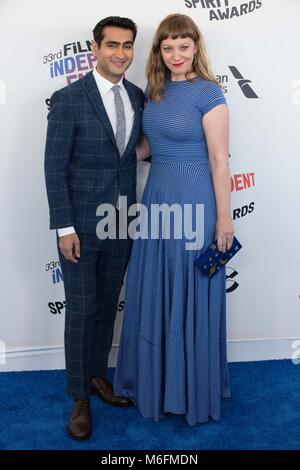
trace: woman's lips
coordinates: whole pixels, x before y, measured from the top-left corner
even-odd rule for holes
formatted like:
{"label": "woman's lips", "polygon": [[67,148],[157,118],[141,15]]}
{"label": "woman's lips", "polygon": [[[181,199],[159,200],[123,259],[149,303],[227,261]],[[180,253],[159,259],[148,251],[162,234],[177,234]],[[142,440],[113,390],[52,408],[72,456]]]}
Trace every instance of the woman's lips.
{"label": "woman's lips", "polygon": [[179,68],[183,65],[184,65],[184,62],[177,64],[172,64],[174,67]]}

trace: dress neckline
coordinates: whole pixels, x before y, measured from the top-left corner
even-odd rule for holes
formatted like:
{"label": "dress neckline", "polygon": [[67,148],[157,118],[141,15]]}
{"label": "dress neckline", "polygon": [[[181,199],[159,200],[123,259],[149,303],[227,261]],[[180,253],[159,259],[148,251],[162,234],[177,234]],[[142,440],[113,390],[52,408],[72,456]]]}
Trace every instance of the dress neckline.
{"label": "dress neckline", "polygon": [[174,83],[175,85],[177,84],[192,83],[199,80],[202,80],[202,78],[198,76],[196,76],[191,79],[179,80],[174,80],[168,79],[167,82],[173,85]]}

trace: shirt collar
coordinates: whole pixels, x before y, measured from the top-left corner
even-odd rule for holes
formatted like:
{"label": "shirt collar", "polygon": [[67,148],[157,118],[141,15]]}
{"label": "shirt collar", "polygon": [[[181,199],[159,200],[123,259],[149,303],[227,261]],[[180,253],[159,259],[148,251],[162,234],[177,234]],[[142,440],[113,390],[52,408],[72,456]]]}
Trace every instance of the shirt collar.
{"label": "shirt collar", "polygon": [[104,94],[111,90],[113,86],[118,85],[119,85],[122,91],[124,91],[123,76],[122,79],[117,83],[113,83],[102,76],[96,69],[93,70],[93,74],[98,87],[99,91]]}

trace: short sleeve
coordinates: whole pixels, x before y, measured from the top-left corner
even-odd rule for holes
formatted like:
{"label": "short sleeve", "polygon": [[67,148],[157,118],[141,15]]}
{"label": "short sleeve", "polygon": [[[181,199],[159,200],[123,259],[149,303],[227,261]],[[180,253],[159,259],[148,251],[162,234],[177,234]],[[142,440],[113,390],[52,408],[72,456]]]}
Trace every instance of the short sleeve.
{"label": "short sleeve", "polygon": [[227,104],[225,99],[224,94],[221,88],[217,83],[213,82],[209,82],[205,87],[203,87],[197,99],[197,106],[203,116],[215,107],[221,104]]}

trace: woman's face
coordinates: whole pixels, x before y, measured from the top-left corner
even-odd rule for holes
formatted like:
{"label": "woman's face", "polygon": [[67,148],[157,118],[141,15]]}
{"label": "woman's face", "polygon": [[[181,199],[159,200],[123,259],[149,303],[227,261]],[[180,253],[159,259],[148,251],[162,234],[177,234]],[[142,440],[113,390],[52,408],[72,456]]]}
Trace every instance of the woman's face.
{"label": "woman's face", "polygon": [[192,65],[197,48],[194,42],[191,38],[180,38],[180,37],[176,39],[168,38],[161,42],[160,49],[163,61],[166,66],[170,71],[172,80],[186,80],[186,73],[192,71]]}

